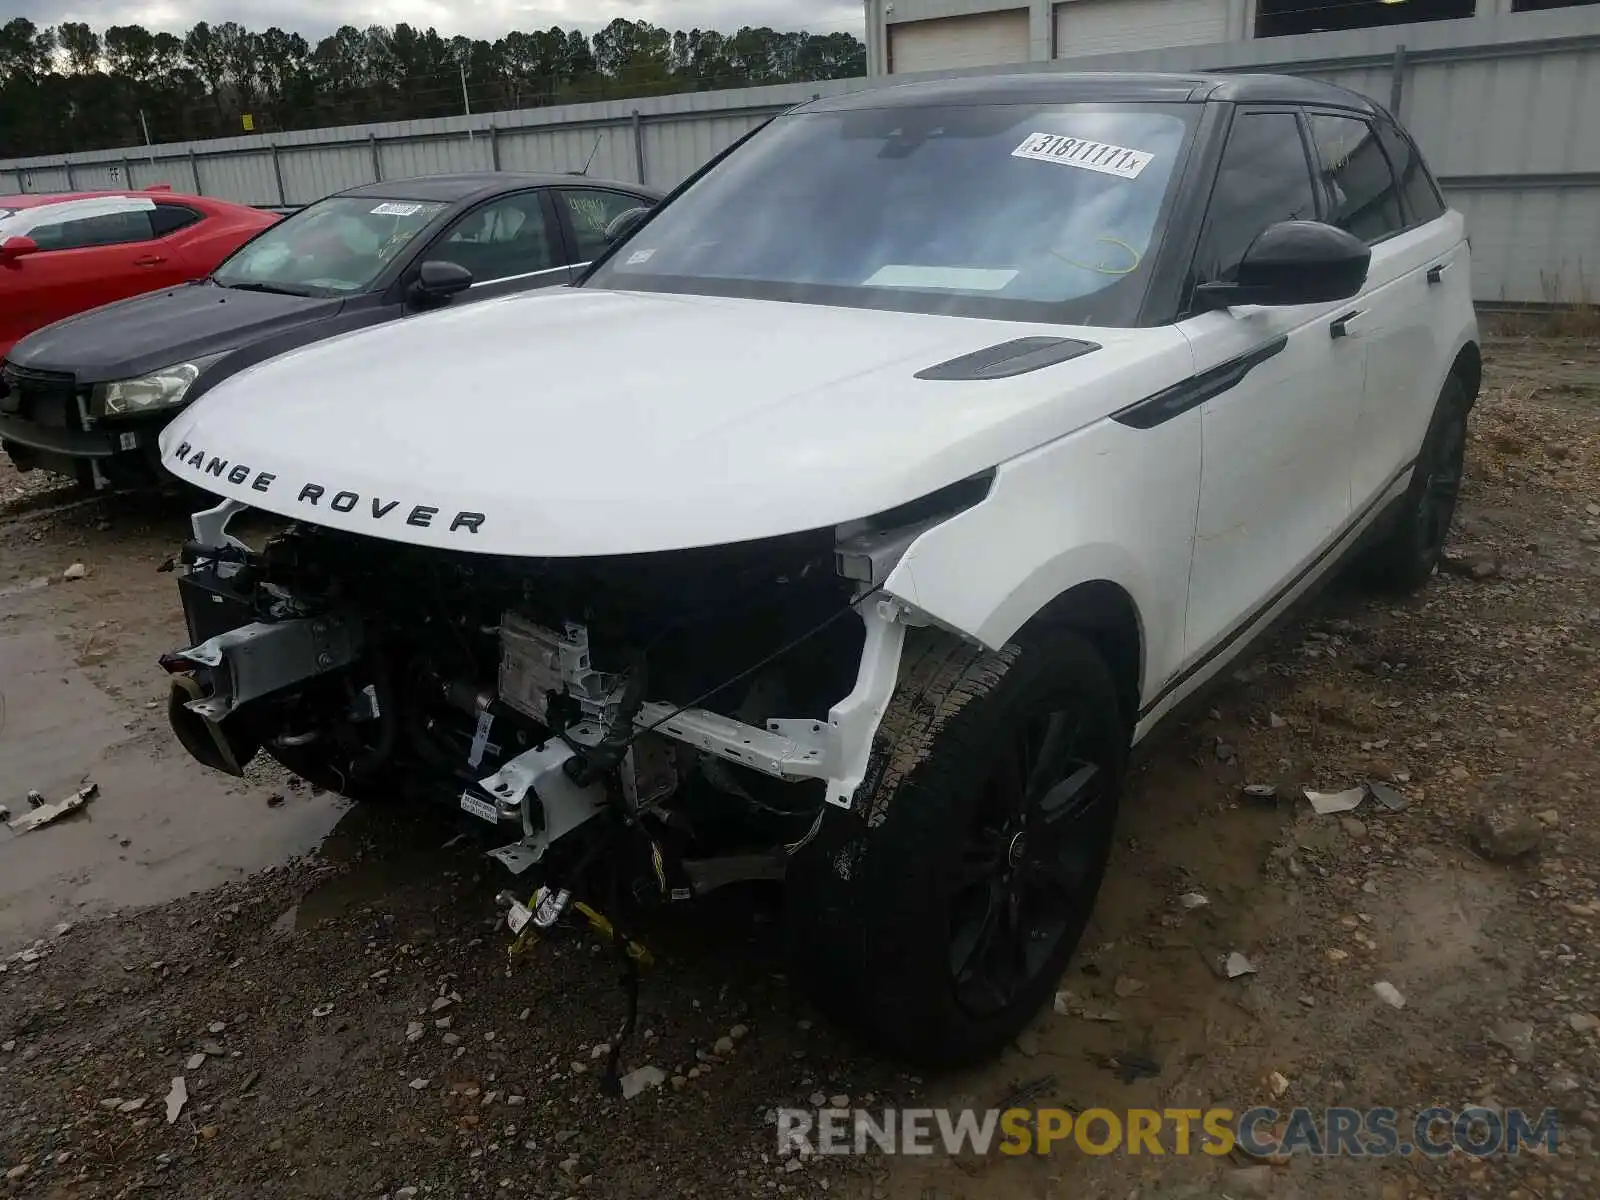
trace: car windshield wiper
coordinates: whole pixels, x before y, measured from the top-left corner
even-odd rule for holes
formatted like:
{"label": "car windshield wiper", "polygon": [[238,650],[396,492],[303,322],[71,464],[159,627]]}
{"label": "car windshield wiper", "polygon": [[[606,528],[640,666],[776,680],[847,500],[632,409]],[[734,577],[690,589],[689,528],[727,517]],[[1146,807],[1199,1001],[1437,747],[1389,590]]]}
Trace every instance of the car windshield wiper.
{"label": "car windshield wiper", "polygon": [[213,282],[222,287],[232,290],[241,290],[306,297],[313,295],[309,290],[296,288],[286,285],[249,281],[234,283],[225,283],[213,277]]}

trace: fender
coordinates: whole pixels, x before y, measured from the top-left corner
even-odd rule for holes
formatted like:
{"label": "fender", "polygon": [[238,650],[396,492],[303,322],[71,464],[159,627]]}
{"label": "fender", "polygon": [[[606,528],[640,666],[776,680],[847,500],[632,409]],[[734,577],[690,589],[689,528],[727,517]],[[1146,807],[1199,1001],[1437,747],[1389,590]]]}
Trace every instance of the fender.
{"label": "fender", "polygon": [[1129,593],[1146,638],[1140,695],[1145,700],[1182,662],[1189,562],[1192,558],[1201,469],[1201,412],[1197,408],[1150,429],[1134,429],[1107,418],[1000,466],[986,500],[920,535],[885,581],[885,590],[935,623],[997,650],[1067,590],[1085,583],[1111,582]]}

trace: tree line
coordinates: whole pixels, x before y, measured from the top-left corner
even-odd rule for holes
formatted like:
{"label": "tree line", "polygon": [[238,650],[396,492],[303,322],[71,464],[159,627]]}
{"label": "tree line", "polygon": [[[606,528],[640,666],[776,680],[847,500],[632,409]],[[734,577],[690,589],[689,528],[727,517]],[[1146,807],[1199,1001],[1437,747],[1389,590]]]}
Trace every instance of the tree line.
{"label": "tree line", "polygon": [[358,29],[347,25],[315,43],[275,26],[259,33],[232,22],[198,23],[181,36],[136,25],[113,25],[100,34],[83,22],[42,28],[19,16],[0,26],[0,158],[189,140],[264,131],[453,115],[656,94],[853,77],[865,74],[865,47],[850,33],[816,34],[747,27],[731,34],[698,29],[672,32],[644,21],[614,20],[591,37],[578,30],[513,31],[492,42],[398,24]]}

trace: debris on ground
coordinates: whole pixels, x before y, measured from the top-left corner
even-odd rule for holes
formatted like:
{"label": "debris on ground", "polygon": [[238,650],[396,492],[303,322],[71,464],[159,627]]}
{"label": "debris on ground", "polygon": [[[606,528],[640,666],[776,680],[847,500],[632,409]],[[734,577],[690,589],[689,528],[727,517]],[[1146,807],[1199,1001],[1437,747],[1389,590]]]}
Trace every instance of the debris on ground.
{"label": "debris on ground", "polygon": [[623,1099],[632,1099],[644,1091],[658,1087],[666,1080],[666,1073],[660,1068],[653,1065],[645,1065],[621,1076],[620,1082]]}
{"label": "debris on ground", "polygon": [[1405,997],[1394,985],[1386,981],[1381,981],[1373,984],[1373,990],[1378,997],[1391,1006],[1397,1009],[1405,1008],[1406,1002]]}
{"label": "debris on ground", "polygon": [[1526,856],[1539,848],[1545,835],[1544,825],[1519,805],[1508,800],[1489,799],[1479,807],[1470,831],[1474,842],[1486,857],[1500,861],[1509,861]]}
{"label": "debris on ground", "polygon": [[1239,952],[1235,951],[1229,953],[1220,960],[1219,969],[1224,978],[1233,979],[1252,974],[1258,973],[1258,969],[1247,956]]}
{"label": "debris on ground", "polygon": [[185,1078],[181,1076],[172,1078],[170,1089],[166,1097],[166,1122],[170,1125],[174,1123],[182,1111],[188,1100],[188,1093]]}
{"label": "debris on ground", "polygon": [[85,564],[81,562],[74,562],[62,571],[62,577],[63,581],[75,581],[83,579],[87,576],[88,570]]}
{"label": "debris on ground", "polygon": [[1304,795],[1318,815],[1329,815],[1352,812],[1361,806],[1367,797],[1366,787],[1356,787],[1337,793],[1326,793],[1306,789]]}
{"label": "debris on ground", "polygon": [[29,792],[29,802],[34,805],[29,812],[9,823],[9,827],[18,835],[44,827],[81,808],[98,795],[98,783],[88,783],[63,799],[53,803],[44,803],[41,796],[36,804],[37,792]]}

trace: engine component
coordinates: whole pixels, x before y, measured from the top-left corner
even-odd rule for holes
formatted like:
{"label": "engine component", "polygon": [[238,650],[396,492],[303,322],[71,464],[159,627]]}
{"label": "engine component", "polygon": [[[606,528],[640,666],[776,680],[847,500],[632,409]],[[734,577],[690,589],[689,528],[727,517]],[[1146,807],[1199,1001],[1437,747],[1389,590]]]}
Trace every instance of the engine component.
{"label": "engine component", "polygon": [[[567,622],[561,634],[539,626],[510,611],[502,615],[499,692],[507,704],[547,726],[557,725],[549,711],[551,695],[567,697],[577,705],[578,724],[593,729],[592,740],[597,740],[611,725],[621,700],[622,676],[597,671],[592,665],[588,631],[583,625]],[[581,741],[590,741],[575,730],[574,737]]]}

